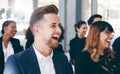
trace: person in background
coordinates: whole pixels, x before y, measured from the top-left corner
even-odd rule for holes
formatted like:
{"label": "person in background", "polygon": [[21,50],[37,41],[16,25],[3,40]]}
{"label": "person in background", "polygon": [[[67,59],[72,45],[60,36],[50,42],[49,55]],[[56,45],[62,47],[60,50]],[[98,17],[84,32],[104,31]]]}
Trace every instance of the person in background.
{"label": "person in background", "polygon": [[3,74],[4,67],[7,59],[10,55],[15,54],[23,50],[23,48],[20,44],[20,41],[17,39],[12,37],[16,36],[15,35],[17,31],[16,28],[16,22],[11,20],[9,20],[5,21],[2,25],[2,31],[1,29],[2,36],[0,38],[0,74]]}
{"label": "person in background", "polygon": [[95,14],[91,16],[88,20],[89,21],[87,21],[89,26],[94,22],[98,21],[102,21],[102,16],[99,14]]}
{"label": "person in background", "polygon": [[86,37],[85,37],[87,30],[88,32],[88,27],[85,21],[80,21],[78,22],[74,25],[74,27],[76,32],[76,36],[72,39],[70,41],[70,48],[69,52],[70,54],[71,62],[74,66],[75,62],[74,61],[78,53],[79,54],[81,52],[85,45],[85,43]]}
{"label": "person in background", "polygon": [[34,37],[34,41],[32,45],[27,49],[22,52],[15,55],[13,55],[8,58],[4,72],[4,74],[73,74],[72,66],[71,65],[68,61],[67,57],[63,54],[61,54],[53,50],[53,49],[57,47],[59,43],[59,41],[58,41],[61,35],[61,31],[60,27],[62,26],[60,22],[60,20],[57,14],[58,14],[58,8],[54,5],[48,5],[37,8],[34,12],[33,10],[33,12],[30,19],[30,28]]}
{"label": "person in background", "polygon": [[28,27],[25,33],[25,38],[27,41],[26,42],[25,49],[29,48],[33,43],[34,41],[33,35],[31,30],[30,27]]}
{"label": "person in background", "polygon": [[114,35],[113,36],[114,32],[114,31],[112,27],[108,22],[102,21],[99,21],[92,23],[86,40],[86,44],[84,49],[83,49],[82,53],[80,53],[77,57],[75,61],[76,62],[75,67],[75,74],[118,74],[120,73],[118,69],[118,66],[114,60],[115,58],[114,53],[115,52],[111,50],[110,47],[110,42],[112,39]]}

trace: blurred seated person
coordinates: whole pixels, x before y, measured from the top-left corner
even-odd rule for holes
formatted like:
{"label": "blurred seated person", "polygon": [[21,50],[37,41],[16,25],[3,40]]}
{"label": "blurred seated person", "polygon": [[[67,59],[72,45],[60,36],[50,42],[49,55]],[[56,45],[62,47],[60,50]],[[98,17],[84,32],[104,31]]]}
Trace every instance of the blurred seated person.
{"label": "blurred seated person", "polygon": [[23,46],[20,45],[20,41],[17,39],[12,37],[16,36],[15,35],[17,31],[16,28],[17,30],[16,26],[16,22],[11,20],[9,20],[5,21],[2,25],[2,31],[1,29],[2,36],[0,38],[0,74],[3,74],[4,67],[7,59],[10,55],[15,54],[23,50]]}
{"label": "blurred seated person", "polygon": [[78,22],[74,25],[74,27],[76,32],[76,36],[72,39],[70,41],[70,50],[69,51],[72,65],[73,64],[75,64],[75,62],[74,61],[78,53],[79,54],[81,52],[85,45],[85,43],[86,37],[85,37],[87,30],[88,32],[88,27],[85,21],[80,21]]}

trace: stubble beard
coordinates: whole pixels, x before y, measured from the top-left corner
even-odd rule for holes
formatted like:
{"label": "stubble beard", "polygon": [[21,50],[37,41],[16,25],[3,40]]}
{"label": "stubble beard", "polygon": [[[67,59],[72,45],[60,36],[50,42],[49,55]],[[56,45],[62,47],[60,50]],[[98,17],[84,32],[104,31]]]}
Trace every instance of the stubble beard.
{"label": "stubble beard", "polygon": [[57,48],[59,44],[57,40],[57,42],[53,42],[52,39],[50,39],[47,44],[49,47],[55,49],[53,48]]}

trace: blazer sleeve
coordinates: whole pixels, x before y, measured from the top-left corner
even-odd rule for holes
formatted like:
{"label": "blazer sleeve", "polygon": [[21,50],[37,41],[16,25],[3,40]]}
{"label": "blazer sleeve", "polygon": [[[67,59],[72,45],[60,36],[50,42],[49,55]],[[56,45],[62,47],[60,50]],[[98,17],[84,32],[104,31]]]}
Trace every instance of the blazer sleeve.
{"label": "blazer sleeve", "polygon": [[5,67],[4,72],[3,74],[21,74],[18,68],[18,66],[13,56],[10,56],[7,60]]}
{"label": "blazer sleeve", "polygon": [[66,68],[67,73],[65,74],[73,74],[73,71],[72,66],[69,62],[67,58],[66,56],[66,58],[67,70]]}

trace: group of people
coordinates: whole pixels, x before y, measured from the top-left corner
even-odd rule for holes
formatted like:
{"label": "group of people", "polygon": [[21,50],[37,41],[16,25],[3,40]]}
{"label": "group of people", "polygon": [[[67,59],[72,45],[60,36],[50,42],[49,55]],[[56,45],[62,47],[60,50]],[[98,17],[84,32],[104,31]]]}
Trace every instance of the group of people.
{"label": "group of people", "polygon": [[[92,23],[98,21],[102,21],[102,16],[98,14],[96,14],[92,15],[88,20],[87,23],[85,21],[81,21],[83,20],[77,22],[74,26],[76,32],[76,36],[72,39],[70,41],[70,45],[69,43],[70,49],[69,51],[70,55],[70,60],[71,58],[70,62],[74,65],[75,63],[75,59],[78,54],[83,50],[81,49],[84,49],[86,41],[86,37],[88,30],[88,29],[91,25]],[[88,23],[88,26],[87,24]]]}
{"label": "group of people", "polygon": [[[112,26],[107,22],[102,20],[102,16],[98,14],[94,14],[88,19],[89,31],[88,30],[88,26],[87,25],[85,21],[78,21],[74,26],[76,32],[76,36],[72,39],[70,41],[70,51],[69,49],[70,57],[70,62],[74,65],[75,69],[75,74],[107,74],[119,74],[120,72],[120,52],[119,48],[120,43],[118,39],[120,39],[119,37],[115,40],[112,46],[113,46],[113,49],[110,48],[111,44],[111,41],[114,36],[114,30]],[[85,36],[87,32],[88,31],[88,35],[85,38]]]}
{"label": "group of people", "polygon": [[[26,48],[25,50],[13,55],[9,56],[9,57],[5,63],[4,67],[5,67],[3,74],[73,74],[73,72],[72,67],[67,58],[62,52],[60,54],[56,49],[59,45],[61,49],[61,47],[59,43],[64,37],[64,31],[59,18],[58,15],[58,8],[54,5],[48,5],[46,6],[40,7],[35,10],[32,14],[30,20],[30,25],[27,31],[26,32],[26,39],[31,42],[27,42],[26,44]],[[15,30],[14,34],[16,32]],[[19,49],[21,49],[20,47]],[[56,50],[53,50],[54,49]]]}
{"label": "group of people", "polygon": [[[0,54],[1,58],[0,65],[0,74],[74,74],[71,64],[72,63],[75,67],[75,74],[119,74],[120,72],[120,66],[118,58],[116,59],[117,54],[110,47],[110,42],[112,39],[114,35],[114,30],[111,25],[107,22],[106,21],[102,21],[102,16],[97,14],[91,17],[88,21],[89,27],[89,32],[87,23],[85,21],[81,21],[77,22],[74,26],[76,32],[76,36],[70,42],[70,50],[69,50],[71,58],[71,61],[69,62],[67,57],[64,53],[63,48],[59,42],[61,42],[64,38],[64,30],[61,24],[58,14],[58,8],[54,5],[47,5],[38,8],[35,10],[33,12],[30,19],[30,24],[26,32],[26,38],[27,40],[25,49],[24,51],[23,46],[20,45],[20,41],[17,39],[13,38],[16,32],[17,32],[16,27],[16,22],[9,20],[3,23],[2,30],[1,29],[2,36],[0,39],[1,41],[0,48]],[[86,36],[85,36],[88,30],[88,32],[87,38]],[[113,45],[114,46],[116,46],[112,48],[114,48],[117,46]],[[115,41],[115,43],[119,43],[117,42]]]}

